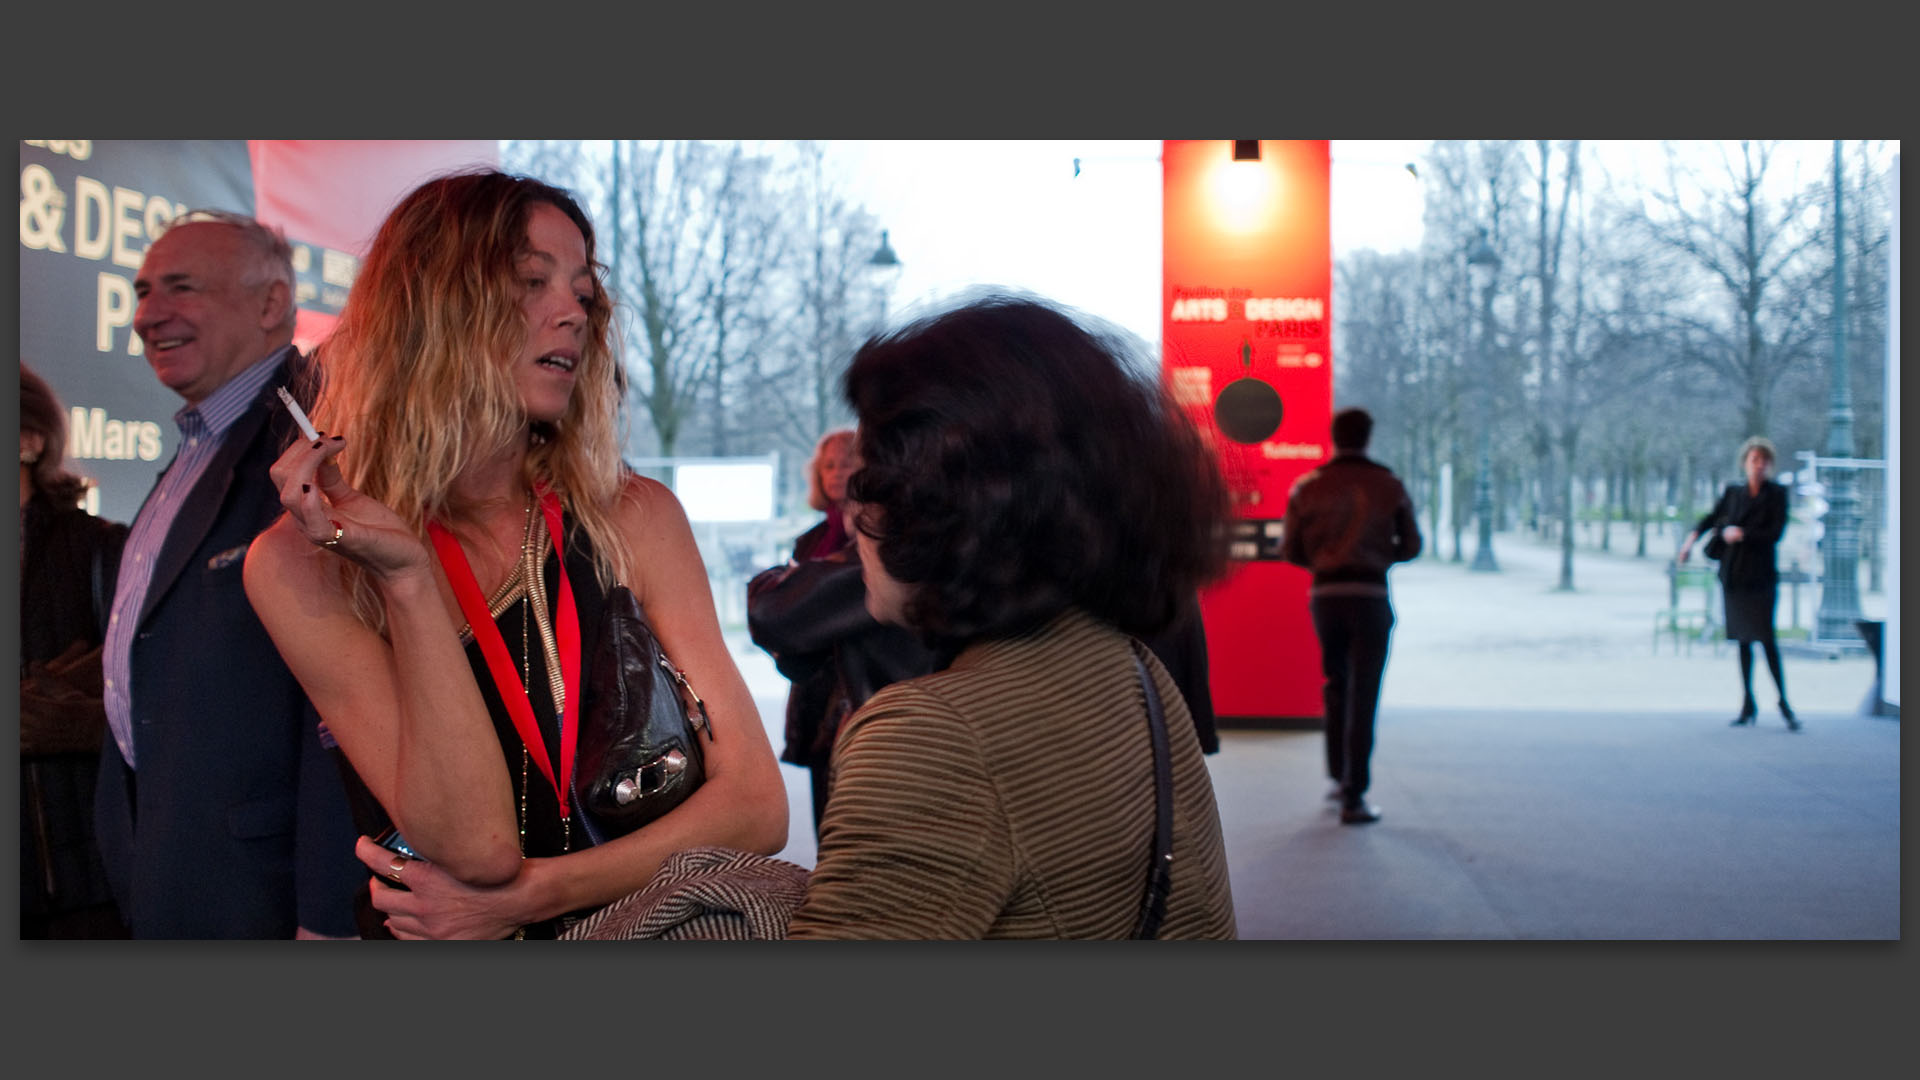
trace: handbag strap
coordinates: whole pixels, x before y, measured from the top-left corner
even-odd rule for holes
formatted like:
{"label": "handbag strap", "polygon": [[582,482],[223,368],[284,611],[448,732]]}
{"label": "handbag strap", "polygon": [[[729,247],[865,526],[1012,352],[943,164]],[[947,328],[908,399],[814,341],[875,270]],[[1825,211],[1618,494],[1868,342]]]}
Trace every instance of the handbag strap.
{"label": "handbag strap", "polygon": [[1172,784],[1169,742],[1160,698],[1151,680],[1141,654],[1143,646],[1136,640],[1132,643],[1134,664],[1146,700],[1154,760],[1156,811],[1154,847],[1140,923],[1134,935],[1135,939],[1154,939],[1165,914],[1166,903],[1171,889],[1172,835]]}

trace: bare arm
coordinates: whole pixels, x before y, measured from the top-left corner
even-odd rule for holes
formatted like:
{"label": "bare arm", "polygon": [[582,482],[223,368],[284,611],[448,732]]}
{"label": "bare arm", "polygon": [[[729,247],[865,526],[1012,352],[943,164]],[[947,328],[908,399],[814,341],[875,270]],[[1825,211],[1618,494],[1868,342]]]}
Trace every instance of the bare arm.
{"label": "bare arm", "polygon": [[[772,855],[785,845],[788,825],[785,787],[756,708],[722,636],[703,564],[683,510],[668,488],[637,476],[629,481],[619,516],[637,563],[628,579],[663,647],[708,705],[715,738],[703,744],[705,779],[700,788],[664,817],[626,836],[567,855],[523,860],[519,875],[502,889],[464,889],[440,879],[432,867],[409,867],[403,875],[412,893],[377,886],[374,901],[398,936],[499,936],[518,926],[610,902],[646,884],[671,852],[708,844]],[[360,853],[371,869],[385,869],[390,856],[363,840]]]}
{"label": "bare arm", "polygon": [[[512,880],[520,864],[511,782],[488,713],[475,683],[426,547],[389,509],[349,488],[328,460],[345,443],[331,442],[321,448],[295,443],[273,468],[289,513],[257,539],[247,558],[245,579],[248,595],[277,647],[357,771],[413,847],[454,877],[477,885]],[[372,571],[386,606],[388,637],[384,639],[353,616],[335,560],[352,557]],[[317,545],[334,534],[336,521],[346,535],[333,551]]]}

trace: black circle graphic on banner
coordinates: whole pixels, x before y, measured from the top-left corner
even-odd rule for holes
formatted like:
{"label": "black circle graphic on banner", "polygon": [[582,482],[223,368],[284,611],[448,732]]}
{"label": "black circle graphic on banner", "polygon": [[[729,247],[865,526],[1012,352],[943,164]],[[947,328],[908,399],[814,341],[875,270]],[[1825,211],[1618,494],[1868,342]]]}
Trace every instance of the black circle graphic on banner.
{"label": "black circle graphic on banner", "polygon": [[1284,412],[1281,398],[1271,385],[1255,377],[1243,377],[1233,381],[1217,396],[1214,409],[1217,424],[1221,432],[1235,442],[1248,445],[1258,444],[1271,436],[1279,427]]}

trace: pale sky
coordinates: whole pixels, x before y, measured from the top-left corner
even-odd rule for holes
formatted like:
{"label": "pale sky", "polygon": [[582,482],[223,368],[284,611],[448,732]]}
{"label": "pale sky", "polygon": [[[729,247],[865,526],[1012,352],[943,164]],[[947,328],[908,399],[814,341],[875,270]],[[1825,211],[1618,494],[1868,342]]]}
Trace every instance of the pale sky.
{"label": "pale sky", "polygon": [[[945,298],[963,289],[991,283],[1029,290],[1118,324],[1154,344],[1160,336],[1161,210],[1160,141],[982,141],[829,142],[828,153],[846,190],[878,217],[903,265],[894,292],[895,310]],[[1334,141],[1332,145],[1332,240],[1335,258],[1362,247],[1391,252],[1417,246],[1421,233],[1421,185],[1403,166],[1423,153],[1428,141]]]}
{"label": "pale sky", "polygon": [[[895,310],[945,298],[970,287],[994,283],[1029,290],[1119,324],[1153,344],[1160,338],[1161,200],[1160,140],[1032,141],[1027,140],[828,142],[828,160],[844,189],[877,215],[903,265],[895,289]],[[1388,252],[1417,248],[1422,236],[1422,182],[1404,167],[1423,158],[1431,140],[1332,140],[1331,231],[1335,259],[1363,247]],[[1665,171],[1661,144],[1648,139],[1589,142],[1605,169],[1654,181]],[[1829,141],[1787,143],[1787,158],[1767,179],[1782,193],[1831,169]],[[1679,144],[1692,165],[1708,176],[1724,175],[1720,155],[1703,144]],[[1896,140],[1879,151],[1889,157],[1900,149]]]}

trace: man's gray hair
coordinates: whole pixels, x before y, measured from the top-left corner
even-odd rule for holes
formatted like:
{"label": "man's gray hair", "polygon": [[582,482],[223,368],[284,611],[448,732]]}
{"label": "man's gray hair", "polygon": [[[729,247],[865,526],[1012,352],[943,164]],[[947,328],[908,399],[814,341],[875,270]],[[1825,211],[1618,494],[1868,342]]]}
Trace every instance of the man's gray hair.
{"label": "man's gray hair", "polygon": [[169,223],[168,228],[186,224],[203,223],[221,224],[237,229],[254,255],[252,263],[242,275],[241,283],[248,288],[256,288],[278,280],[287,287],[288,307],[283,329],[293,327],[296,317],[296,289],[291,246],[280,229],[268,226],[249,216],[224,210],[194,209],[186,212]]}

